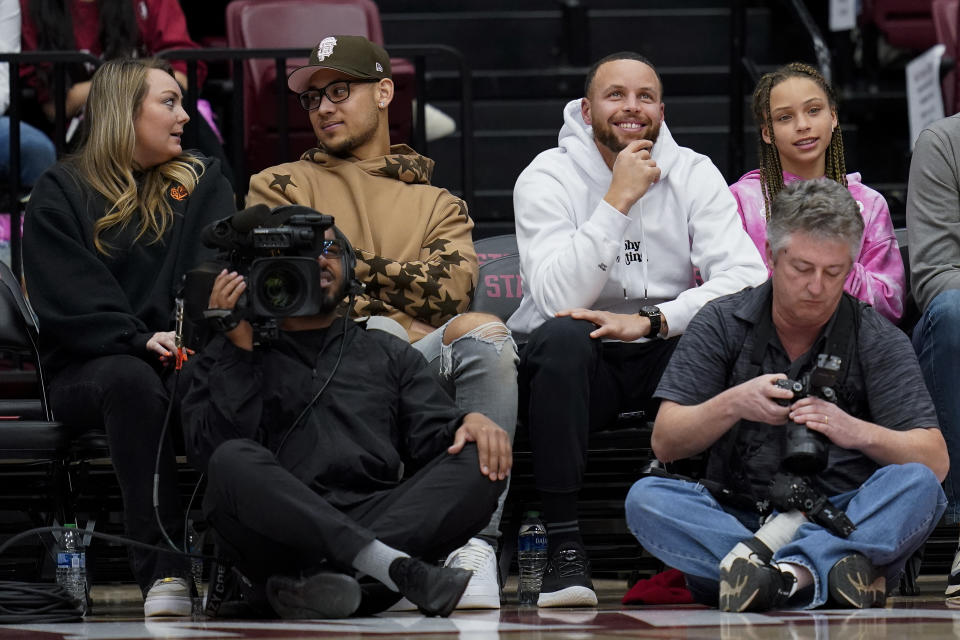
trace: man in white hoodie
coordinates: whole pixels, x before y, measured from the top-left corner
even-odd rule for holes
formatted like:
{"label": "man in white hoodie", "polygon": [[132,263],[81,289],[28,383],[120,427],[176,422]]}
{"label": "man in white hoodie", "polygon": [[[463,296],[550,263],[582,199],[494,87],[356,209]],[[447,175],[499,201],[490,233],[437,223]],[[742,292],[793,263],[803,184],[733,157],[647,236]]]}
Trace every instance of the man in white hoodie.
{"label": "man in white hoodie", "polygon": [[[619,412],[648,405],[678,337],[701,306],[711,299],[763,282],[767,275],[761,257],[741,226],[734,201],[721,174],[708,158],[676,144],[665,123],[661,80],[650,62],[638,54],[623,51],[596,62],[586,77],[584,98],[566,104],[558,148],[542,152],[521,174],[514,189],[514,205],[525,298],[508,324],[515,334],[531,334],[521,360],[521,398],[529,427],[536,486],[541,495],[547,525],[549,558],[538,606],[594,606],[597,602],[579,530],[577,504],[590,430],[612,426]],[[697,287],[696,272],[704,283]]]}

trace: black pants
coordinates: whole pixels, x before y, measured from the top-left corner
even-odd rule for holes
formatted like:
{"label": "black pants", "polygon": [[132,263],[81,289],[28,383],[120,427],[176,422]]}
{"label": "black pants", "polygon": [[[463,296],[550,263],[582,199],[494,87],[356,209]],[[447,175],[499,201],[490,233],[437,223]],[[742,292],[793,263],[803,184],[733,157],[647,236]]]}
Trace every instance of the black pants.
{"label": "black pants", "polygon": [[603,342],[588,336],[596,327],[592,322],[564,317],[550,319],[534,331],[522,352],[519,373],[521,412],[526,409],[525,420],[529,428],[536,488],[541,491],[565,493],[579,490],[581,486],[590,431],[614,426],[619,412],[626,410],[634,410],[648,405],[678,339],[658,340],[640,343]]}
{"label": "black pants", "polygon": [[214,451],[207,466],[208,484],[203,505],[206,518],[212,524],[225,551],[248,578],[260,584],[274,574],[305,574],[327,562],[340,570],[349,571],[354,558],[363,547],[375,539],[415,557],[438,558],[459,547],[484,526],[492,513],[506,481],[492,482],[480,473],[476,446],[470,443],[457,455],[442,454],[393,490],[377,492],[358,504],[340,511],[277,462],[272,452],[252,440],[239,439],[225,442]]}
{"label": "black pants", "polygon": [[[118,477],[123,503],[126,535],[138,541],[165,547],[153,510],[153,478],[160,436],[169,400],[168,383],[172,385],[172,376],[165,382],[157,370],[144,360],[131,355],[112,355],[69,366],[59,372],[50,383],[49,398],[54,415],[64,421],[84,427],[103,425],[107,435],[111,459]],[[168,428],[160,458],[159,506],[165,528],[175,543],[182,544],[183,518],[177,485],[175,454],[172,447],[171,431],[179,424],[174,410],[172,420],[175,424]],[[176,555],[128,547],[132,572],[144,593],[158,577],[189,576],[189,561]]]}

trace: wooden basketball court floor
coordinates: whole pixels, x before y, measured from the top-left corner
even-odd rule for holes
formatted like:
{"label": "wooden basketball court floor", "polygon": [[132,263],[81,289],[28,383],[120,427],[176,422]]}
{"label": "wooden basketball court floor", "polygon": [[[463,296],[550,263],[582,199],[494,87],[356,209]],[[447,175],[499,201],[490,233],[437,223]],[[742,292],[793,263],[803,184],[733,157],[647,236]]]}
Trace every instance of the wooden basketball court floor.
{"label": "wooden basketball court floor", "polygon": [[698,606],[624,606],[619,603],[626,586],[620,581],[604,580],[596,583],[601,602],[597,609],[541,609],[513,604],[510,583],[504,591],[504,607],[498,611],[458,611],[447,619],[429,618],[413,613],[382,614],[374,617],[329,621],[265,621],[209,619],[143,619],[139,594],[135,587],[95,587],[93,614],[81,623],[0,625],[0,640],[123,640],[178,639],[296,640],[310,638],[403,638],[483,640],[501,638],[596,640],[617,638],[791,640],[906,638],[960,638],[960,609],[952,610],[943,603],[944,578],[922,577],[920,596],[889,598],[886,608],[866,610],[777,611],[760,614],[728,614]]}

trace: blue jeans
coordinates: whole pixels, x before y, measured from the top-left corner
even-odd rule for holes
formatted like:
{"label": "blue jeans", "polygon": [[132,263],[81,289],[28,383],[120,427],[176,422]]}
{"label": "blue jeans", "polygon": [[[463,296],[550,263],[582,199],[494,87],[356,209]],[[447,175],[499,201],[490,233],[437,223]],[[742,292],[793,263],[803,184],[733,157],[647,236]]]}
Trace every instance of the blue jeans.
{"label": "blue jeans", "polygon": [[[885,572],[889,587],[897,583],[905,562],[933,531],[945,509],[946,500],[937,478],[929,468],[919,462],[902,465],[888,465],[878,470],[858,489],[832,497],[830,502],[845,511],[857,528],[848,538],[841,538],[812,523],[803,523],[790,543],[775,553],[774,562],[788,562],[804,566],[814,577],[814,593],[811,601],[794,603],[799,607],[812,608],[824,604],[827,598],[826,579],[836,561],[854,552],[860,553]],[[715,601],[720,562],[736,544],[752,537],[758,525],[720,505],[702,485],[681,480],[647,477],[634,483],[626,499],[626,516],[629,527],[645,549],[660,560],[690,576],[691,590],[700,601]]]}
{"label": "blue jeans", "polygon": [[927,387],[933,399],[942,433],[945,439],[951,462],[951,470],[945,478],[944,487],[948,503],[946,522],[953,524],[960,523],[960,395],[956,386],[960,380],[960,290],[947,290],[937,295],[930,303],[913,331],[913,343]]}
{"label": "blue jeans", "polygon": [[[516,431],[517,409],[517,349],[509,331],[499,322],[482,325],[454,340],[448,345],[443,344],[443,335],[452,319],[412,345],[423,355],[435,377],[462,410],[482,413],[504,429],[512,440]],[[509,481],[500,496],[497,507],[488,524],[478,535],[494,543],[500,536],[499,526],[509,485]],[[406,339],[406,332],[398,323],[386,317],[375,316],[368,319],[368,327],[387,331]]]}
{"label": "blue jeans", "polygon": [[[32,186],[46,169],[56,161],[56,153],[54,144],[44,133],[28,124],[20,122],[20,181],[23,186]],[[11,158],[10,153],[10,119],[6,116],[0,116],[0,174],[9,175]]]}

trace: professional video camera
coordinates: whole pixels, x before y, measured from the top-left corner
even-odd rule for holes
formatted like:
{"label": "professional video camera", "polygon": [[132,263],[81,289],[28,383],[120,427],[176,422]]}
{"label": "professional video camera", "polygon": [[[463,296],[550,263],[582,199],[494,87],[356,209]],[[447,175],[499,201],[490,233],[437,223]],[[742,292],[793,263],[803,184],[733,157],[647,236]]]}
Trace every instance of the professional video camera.
{"label": "professional video camera", "polygon": [[194,323],[203,324],[214,280],[224,268],[244,275],[247,287],[232,314],[249,321],[260,331],[275,335],[276,318],[312,315],[328,311],[330,297],[322,292],[320,267],[316,259],[323,249],[324,234],[334,223],[334,218],[305,206],[289,205],[270,209],[263,204],[253,206],[210,224],[201,231],[201,240],[206,246],[220,250],[215,260],[203,263],[187,273],[184,278],[185,315]]}
{"label": "professional video camera", "polygon": [[[802,475],[815,474],[825,469],[828,463],[828,439],[822,434],[789,420],[786,426],[786,443],[782,465],[788,471]],[[799,381],[783,379],[777,381],[775,385],[793,392],[793,400],[781,402],[786,405],[805,397],[816,396],[832,403],[836,403],[836,394],[834,388],[842,362],[840,358],[826,354],[819,354],[815,367]]]}

